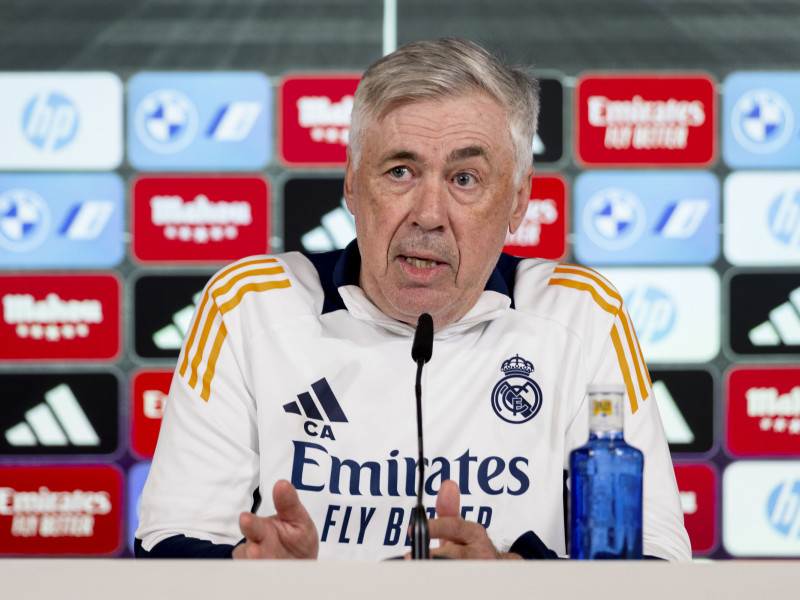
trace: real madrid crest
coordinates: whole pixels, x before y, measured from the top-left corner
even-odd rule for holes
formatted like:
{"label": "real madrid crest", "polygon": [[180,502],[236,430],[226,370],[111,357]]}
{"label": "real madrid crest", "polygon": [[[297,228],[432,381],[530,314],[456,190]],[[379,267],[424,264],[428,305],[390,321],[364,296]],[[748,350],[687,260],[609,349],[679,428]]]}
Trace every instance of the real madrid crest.
{"label": "real madrid crest", "polygon": [[500,418],[510,423],[523,423],[532,419],[540,410],[542,403],[542,393],[540,387],[529,376],[534,370],[534,365],[517,354],[502,363],[501,370],[506,374],[494,387],[491,398],[493,409]]}

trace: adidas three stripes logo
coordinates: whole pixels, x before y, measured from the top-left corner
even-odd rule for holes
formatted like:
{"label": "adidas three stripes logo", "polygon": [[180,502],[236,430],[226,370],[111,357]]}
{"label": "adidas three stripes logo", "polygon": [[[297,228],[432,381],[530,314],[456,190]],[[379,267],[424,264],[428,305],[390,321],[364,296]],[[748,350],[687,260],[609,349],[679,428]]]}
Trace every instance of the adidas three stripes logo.
{"label": "adidas three stripes logo", "polygon": [[306,392],[297,395],[298,400],[285,404],[283,408],[285,412],[305,416],[312,420],[334,422],[348,422],[346,417],[338,401],[325,378],[323,378],[311,384],[312,391],[316,397],[318,405],[310,393]]}

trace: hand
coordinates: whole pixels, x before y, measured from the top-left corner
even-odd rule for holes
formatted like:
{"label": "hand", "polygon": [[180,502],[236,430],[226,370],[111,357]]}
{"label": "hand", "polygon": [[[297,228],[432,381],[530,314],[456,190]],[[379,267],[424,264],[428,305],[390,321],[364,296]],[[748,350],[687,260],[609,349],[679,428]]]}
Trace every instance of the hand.
{"label": "hand", "polygon": [[277,514],[264,518],[248,512],[241,513],[239,520],[240,528],[246,540],[233,549],[233,558],[260,558],[289,559],[316,558],[319,550],[319,541],[316,528],[308,513],[300,501],[294,486],[286,480],[279,480],[273,488],[273,501]]}
{"label": "hand", "polygon": [[484,527],[480,523],[464,520],[460,515],[460,492],[457,484],[450,479],[443,482],[436,501],[436,518],[429,521],[430,539],[440,539],[440,547],[431,550],[431,557],[436,556],[454,559],[522,559],[519,555],[499,552],[495,549]]}

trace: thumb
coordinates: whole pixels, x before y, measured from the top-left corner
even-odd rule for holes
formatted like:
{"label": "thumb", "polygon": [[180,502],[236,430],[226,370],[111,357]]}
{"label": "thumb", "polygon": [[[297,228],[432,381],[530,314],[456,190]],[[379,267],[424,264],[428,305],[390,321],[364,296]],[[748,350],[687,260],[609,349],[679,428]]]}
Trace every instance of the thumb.
{"label": "thumb", "polygon": [[452,480],[447,480],[443,482],[437,495],[436,504],[436,514],[437,518],[446,517],[460,517],[460,512],[459,508],[460,500],[460,491],[458,485]]}
{"label": "thumb", "polygon": [[278,518],[282,521],[287,522],[297,522],[305,520],[309,518],[307,512],[300,501],[295,487],[289,482],[285,480],[279,480],[273,488],[273,501]]}

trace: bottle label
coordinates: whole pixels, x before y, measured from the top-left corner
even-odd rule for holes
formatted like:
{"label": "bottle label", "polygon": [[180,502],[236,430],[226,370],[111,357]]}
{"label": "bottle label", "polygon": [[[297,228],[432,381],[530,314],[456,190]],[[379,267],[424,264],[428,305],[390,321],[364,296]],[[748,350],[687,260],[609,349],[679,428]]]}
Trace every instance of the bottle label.
{"label": "bottle label", "polygon": [[613,414],[613,408],[612,403],[610,399],[602,399],[593,401],[592,414],[595,416],[601,415],[610,416]]}

